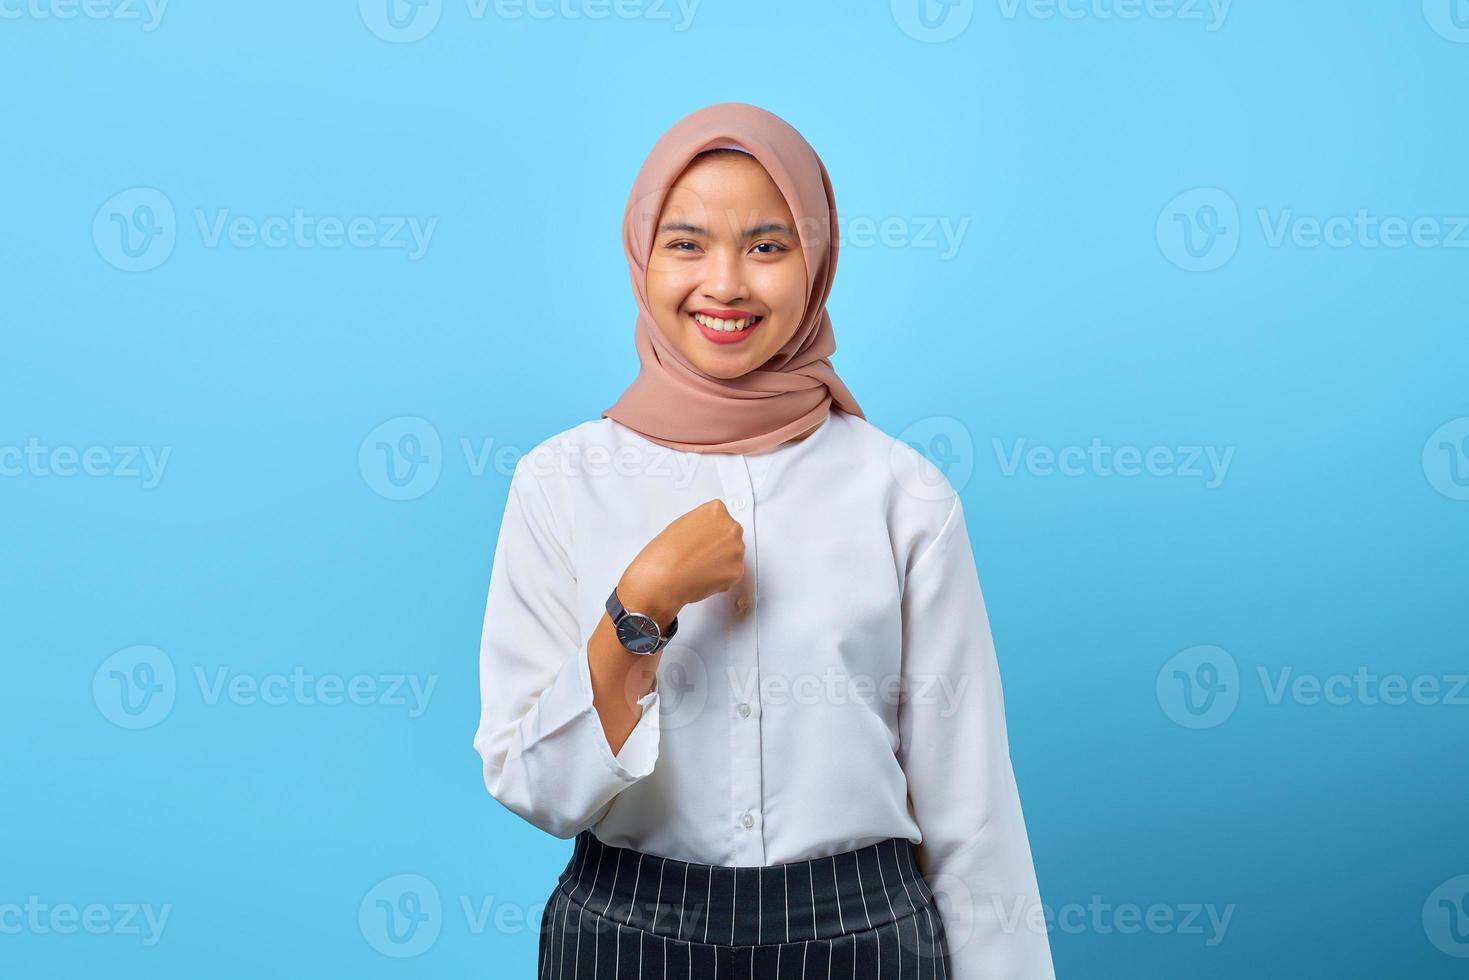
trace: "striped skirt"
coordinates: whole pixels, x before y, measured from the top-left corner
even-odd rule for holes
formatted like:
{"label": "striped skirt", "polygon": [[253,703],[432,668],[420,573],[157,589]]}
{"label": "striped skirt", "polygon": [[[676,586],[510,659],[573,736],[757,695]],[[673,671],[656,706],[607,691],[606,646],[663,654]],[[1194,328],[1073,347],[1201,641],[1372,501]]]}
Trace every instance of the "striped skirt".
{"label": "striped skirt", "polygon": [[683,862],[609,845],[585,830],[576,836],[574,852],[550,897],[541,923],[538,964],[540,980],[824,980],[828,978],[879,980],[948,980],[949,962],[946,934],[934,897],[917,869],[911,842],[897,838],[819,859],[762,867],[737,867]]}

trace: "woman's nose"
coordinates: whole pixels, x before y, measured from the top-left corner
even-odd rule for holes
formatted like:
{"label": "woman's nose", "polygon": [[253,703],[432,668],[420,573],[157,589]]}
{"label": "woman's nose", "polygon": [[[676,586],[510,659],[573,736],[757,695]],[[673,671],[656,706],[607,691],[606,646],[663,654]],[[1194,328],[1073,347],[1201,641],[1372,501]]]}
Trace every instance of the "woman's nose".
{"label": "woman's nose", "polygon": [[733,250],[717,250],[710,257],[707,277],[704,286],[706,294],[712,299],[725,304],[731,304],[745,296],[744,267],[740,256]]}

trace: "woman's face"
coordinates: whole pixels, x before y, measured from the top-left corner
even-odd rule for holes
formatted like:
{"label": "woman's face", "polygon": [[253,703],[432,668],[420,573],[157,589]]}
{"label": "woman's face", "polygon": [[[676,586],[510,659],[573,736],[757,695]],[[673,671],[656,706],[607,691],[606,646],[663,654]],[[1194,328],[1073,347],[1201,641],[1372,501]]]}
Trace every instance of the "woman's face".
{"label": "woman's face", "polygon": [[651,312],[666,338],[684,357],[708,375],[726,380],[760,367],[790,339],[804,316],[808,286],[796,223],[778,187],[758,161],[745,153],[723,153],[696,159],[672,187],[660,215],[645,282]]}

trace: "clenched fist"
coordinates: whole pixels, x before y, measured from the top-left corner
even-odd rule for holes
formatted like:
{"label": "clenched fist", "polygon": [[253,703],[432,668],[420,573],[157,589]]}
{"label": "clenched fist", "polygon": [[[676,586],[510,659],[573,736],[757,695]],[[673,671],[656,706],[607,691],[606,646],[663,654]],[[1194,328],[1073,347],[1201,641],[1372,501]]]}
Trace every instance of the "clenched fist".
{"label": "clenched fist", "polygon": [[745,573],[743,528],[729,513],[721,499],[713,498],[675,519],[640,551],[624,573],[617,589],[627,609],[648,612],[664,628],[682,606],[731,589],[742,580]]}

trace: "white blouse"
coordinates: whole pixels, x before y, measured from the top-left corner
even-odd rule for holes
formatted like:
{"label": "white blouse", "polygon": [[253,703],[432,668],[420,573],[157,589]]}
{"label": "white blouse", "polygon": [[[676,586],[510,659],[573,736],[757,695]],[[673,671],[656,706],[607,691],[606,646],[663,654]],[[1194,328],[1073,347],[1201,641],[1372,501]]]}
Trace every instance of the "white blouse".
{"label": "white blouse", "polygon": [[[590,827],[604,842],[678,860],[756,867],[823,857],[898,836],[916,842],[918,862],[939,900],[951,951],[952,980],[1044,979],[1054,975],[1029,844],[1008,748],[1001,680],[960,499],[945,477],[917,451],[860,418],[835,409],[809,437],[755,454],[681,452],[658,445],[608,417],[585,422],[539,443],[515,466],[492,564],[480,654],[482,714],[474,740],[489,793],[517,816],[561,839]],[[683,607],[634,731],[614,756],[594,707],[586,645],[610,593],[638,552],[674,519],[716,496],[745,530],[746,575],[735,588]]]}

